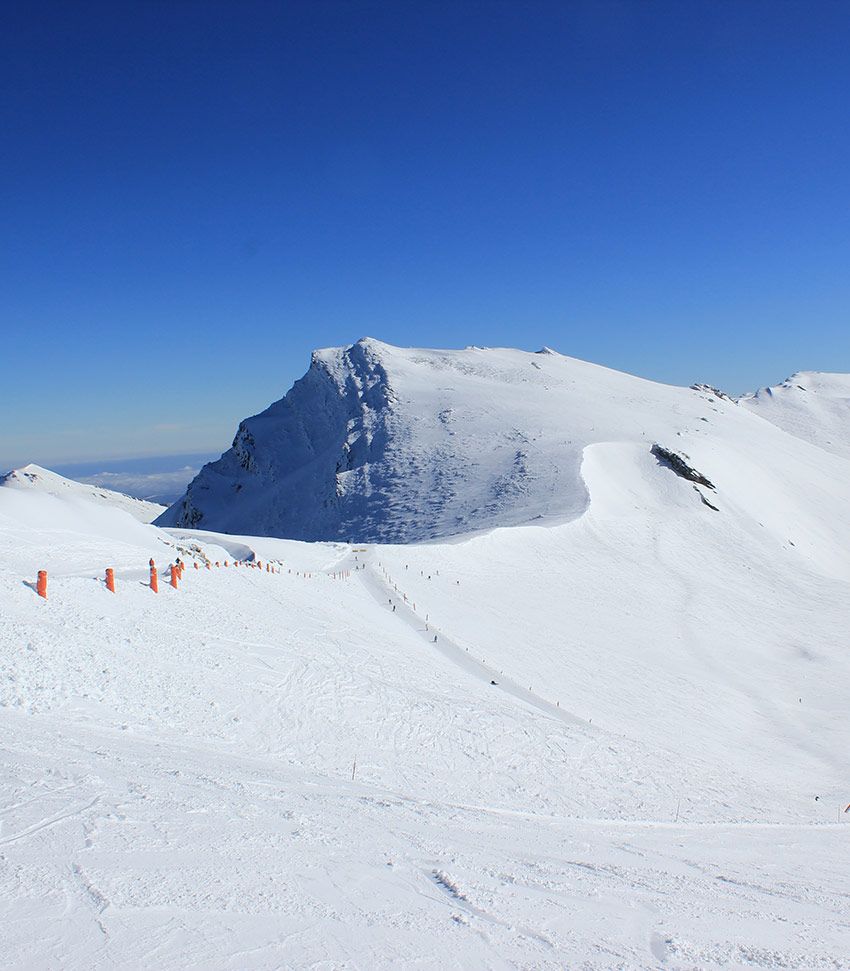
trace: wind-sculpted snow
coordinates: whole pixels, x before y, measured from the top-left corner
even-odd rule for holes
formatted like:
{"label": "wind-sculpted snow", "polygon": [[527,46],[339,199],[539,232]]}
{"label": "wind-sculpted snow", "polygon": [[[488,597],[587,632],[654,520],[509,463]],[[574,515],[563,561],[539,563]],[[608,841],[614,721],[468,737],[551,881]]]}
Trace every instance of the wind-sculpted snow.
{"label": "wind-sculpted snow", "polygon": [[699,457],[715,448],[757,463],[768,477],[783,477],[787,463],[799,465],[801,458],[776,430],[708,385],[680,388],[662,385],[563,356],[548,349],[535,354],[507,349],[426,350],[397,348],[366,338],[349,347],[315,351],[309,371],[284,398],[240,424],[231,449],[200,472],[183,498],[158,519],[159,524],[303,539],[408,542],[536,521],[561,522],[574,519],[586,510],[589,498],[580,474],[583,448],[592,444],[624,441],[689,453],[713,482],[711,470]]}

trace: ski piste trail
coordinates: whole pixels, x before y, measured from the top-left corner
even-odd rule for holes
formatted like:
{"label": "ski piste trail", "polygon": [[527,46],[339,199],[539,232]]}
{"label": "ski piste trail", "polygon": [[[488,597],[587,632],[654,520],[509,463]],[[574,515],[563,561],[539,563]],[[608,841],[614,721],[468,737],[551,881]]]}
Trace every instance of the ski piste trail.
{"label": "ski piste trail", "polygon": [[[398,617],[423,638],[434,650],[438,651],[465,672],[531,706],[552,717],[589,729],[590,724],[536,694],[530,685],[526,690],[510,678],[471,654],[468,648],[463,648],[435,621],[429,620],[424,608],[417,614],[414,602],[382,568],[372,548],[368,547],[358,554],[352,553],[343,562],[343,570],[362,566],[366,569],[355,571],[355,575],[382,608]],[[398,580],[403,583],[403,576]]]}

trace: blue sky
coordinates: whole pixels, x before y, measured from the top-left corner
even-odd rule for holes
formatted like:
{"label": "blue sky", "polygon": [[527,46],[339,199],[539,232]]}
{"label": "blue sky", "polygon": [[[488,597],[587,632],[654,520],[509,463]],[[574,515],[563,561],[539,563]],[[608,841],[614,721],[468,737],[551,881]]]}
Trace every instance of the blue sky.
{"label": "blue sky", "polygon": [[723,2],[414,2],[29,3],[5,6],[0,34],[2,227],[0,278],[2,320],[0,465],[222,450],[241,419],[280,397],[306,368],[312,347],[348,343],[366,334],[397,344],[543,346],[670,383],[708,381],[738,392],[780,380],[797,369],[850,370],[850,125],[850,4]]}

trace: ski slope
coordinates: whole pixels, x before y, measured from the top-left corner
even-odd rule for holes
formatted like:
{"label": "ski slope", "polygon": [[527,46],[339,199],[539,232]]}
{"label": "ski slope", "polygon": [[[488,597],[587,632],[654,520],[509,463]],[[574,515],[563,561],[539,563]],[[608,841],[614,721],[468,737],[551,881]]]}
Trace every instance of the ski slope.
{"label": "ski slope", "polygon": [[[491,530],[463,538],[404,546],[301,542],[142,524],[120,509],[32,490],[0,488],[0,956],[9,969],[545,968],[849,968],[850,943],[846,885],[849,734],[843,710],[850,686],[848,558],[836,534],[846,521],[846,499],[827,475],[816,484],[818,503],[806,503],[792,476],[775,483],[754,468],[750,493],[721,449],[700,454],[717,490],[702,490],[721,510],[708,509],[688,483],[636,442],[609,442],[584,448],[580,468],[587,508],[569,522]],[[146,586],[150,556],[163,568],[179,554],[189,564],[179,590]],[[282,563],[282,572],[204,565],[234,559]],[[37,569],[49,569],[48,601],[37,598],[31,585]],[[816,469],[843,461],[801,442]],[[797,440],[759,420],[795,456]],[[116,595],[102,585],[106,565],[116,568]]]}

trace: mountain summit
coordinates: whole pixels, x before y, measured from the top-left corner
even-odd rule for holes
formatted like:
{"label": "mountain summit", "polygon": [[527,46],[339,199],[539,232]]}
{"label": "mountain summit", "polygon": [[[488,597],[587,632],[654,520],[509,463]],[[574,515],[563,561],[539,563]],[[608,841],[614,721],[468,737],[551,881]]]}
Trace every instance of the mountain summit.
{"label": "mountain summit", "polygon": [[230,450],[201,470],[181,499],[158,519],[158,524],[311,540],[408,542],[539,520],[568,521],[584,513],[591,500],[581,470],[587,448],[603,443],[629,446],[661,463],[670,452],[683,453],[701,476],[734,489],[735,473],[757,462],[767,481],[779,478],[788,464],[786,453],[812,448],[704,384],[689,389],[664,385],[564,356],[547,348],[535,353],[509,349],[470,347],[463,350],[400,349],[366,337],[351,346],[314,351],[309,370],[280,401],[240,424]]}

